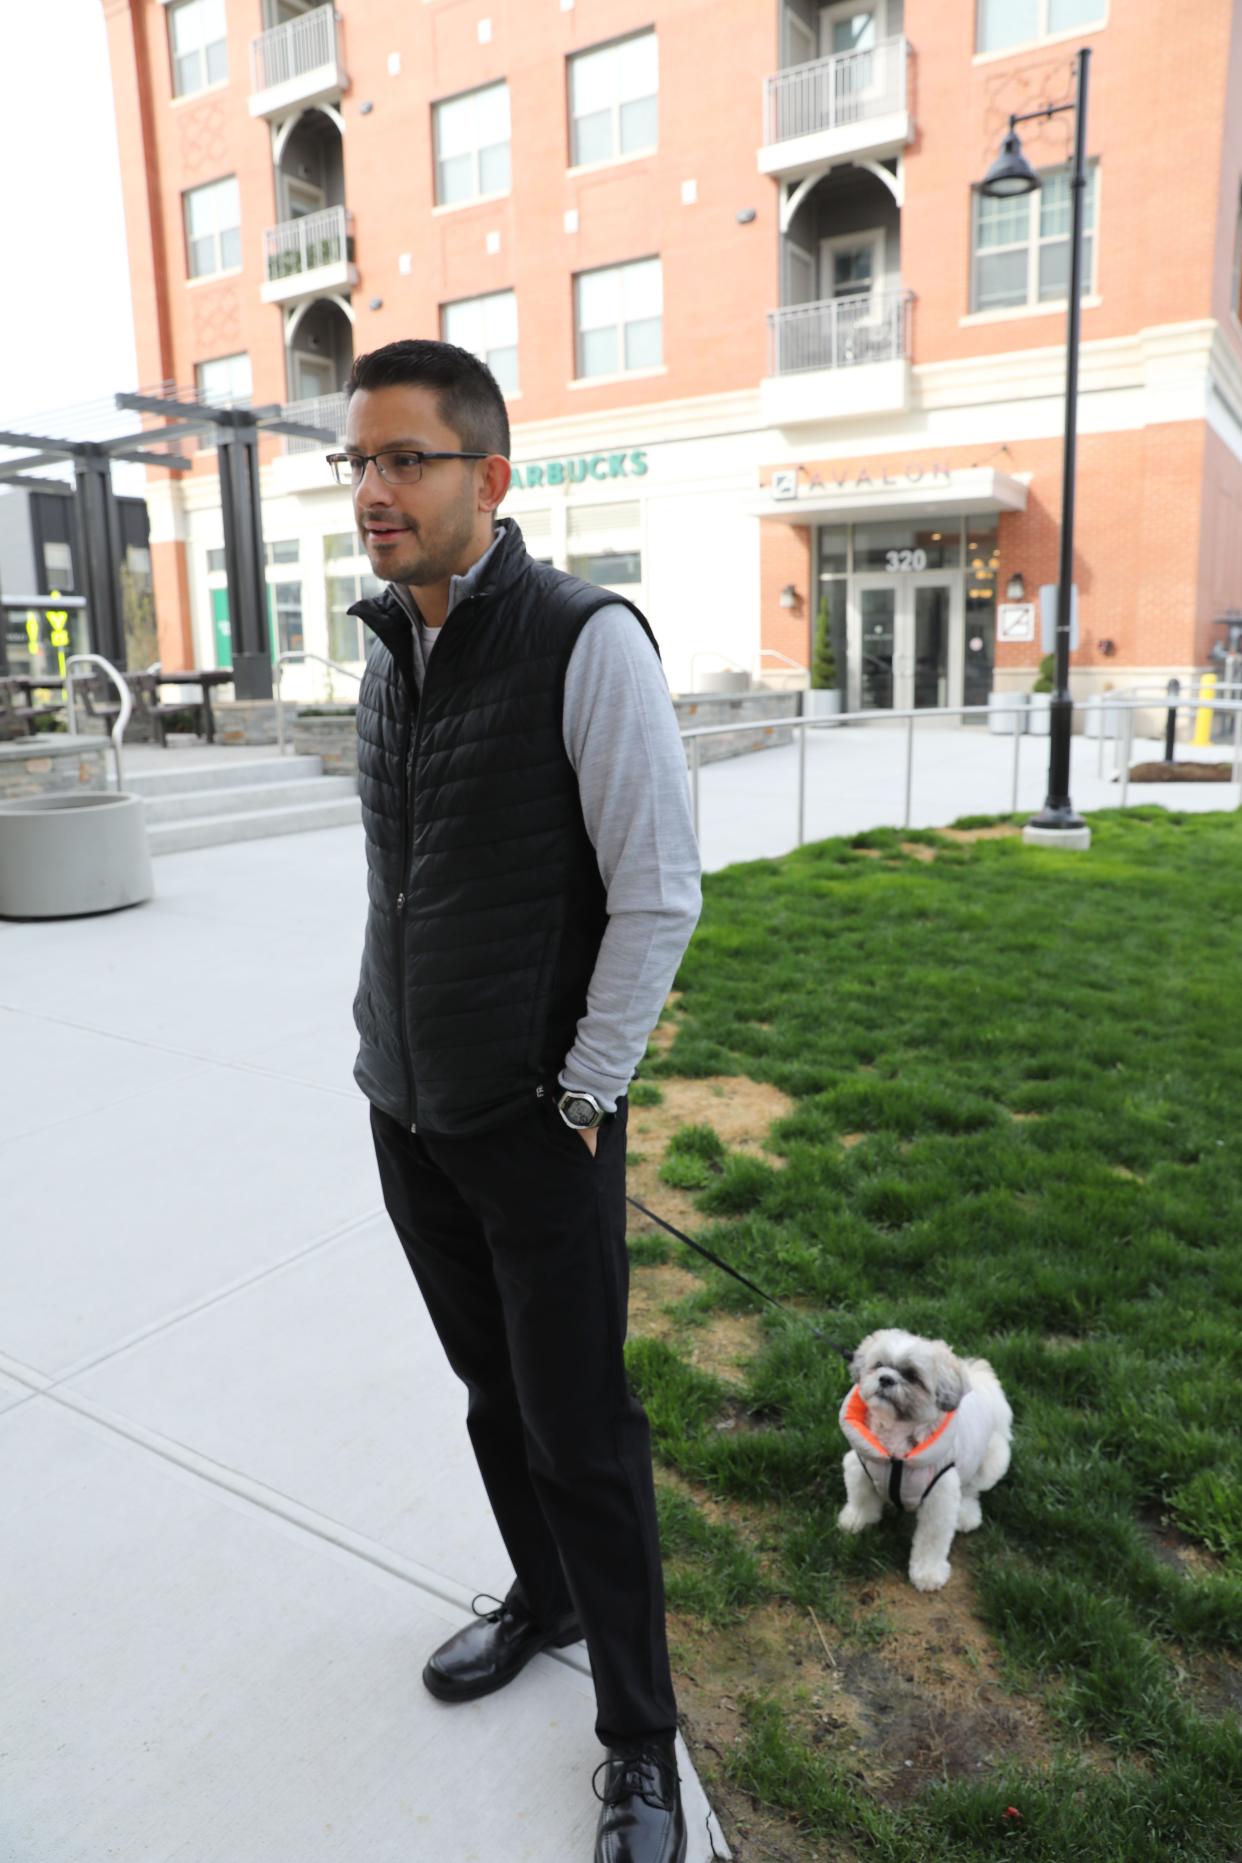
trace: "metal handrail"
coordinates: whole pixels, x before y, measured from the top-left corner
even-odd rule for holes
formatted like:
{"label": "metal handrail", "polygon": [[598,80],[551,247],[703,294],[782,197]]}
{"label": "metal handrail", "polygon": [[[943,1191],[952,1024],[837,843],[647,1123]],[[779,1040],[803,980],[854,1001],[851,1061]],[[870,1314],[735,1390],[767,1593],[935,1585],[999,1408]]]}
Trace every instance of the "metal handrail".
{"label": "metal handrail", "polygon": [[283,700],[280,691],[283,666],[287,663],[313,660],[347,676],[353,677],[361,682],[364,674],[351,667],[345,666],[317,653],[298,650],[282,653],[277,658],[274,669],[274,698],[276,711],[278,755],[283,756],[285,749],[283,717]]}
{"label": "metal handrail", "polygon": [[122,791],[122,774],[121,743],[125,727],[133,710],[132,698],[128,687],[118,669],[102,655],[88,653],[71,655],[66,661],[65,677],[68,733],[76,735],[76,719],[73,686],[73,667],[78,664],[90,663],[102,667],[121,693],[121,701],[117,718],[109,734],[112,739],[118,792]]}
{"label": "metal handrail", "polygon": [[[699,740],[709,735],[735,734],[742,728],[769,732],[790,727],[798,733],[798,847],[805,839],[806,730],[818,728],[827,729],[854,722],[876,724],[906,720],[905,810],[902,826],[909,829],[912,796],[914,723],[920,719],[988,715],[992,707],[985,705],[895,710],[891,709],[839,713],[821,717],[794,717],[754,721],[745,727],[736,723],[688,727],[680,731],[681,740],[689,743],[693,820],[697,838],[700,829]],[[1189,697],[1168,702],[1173,705],[1231,713],[1242,719],[1242,701],[1208,701]],[[1110,693],[1109,700],[1127,713],[1127,745],[1133,744],[1132,713],[1154,709],[1150,700],[1114,700]],[[1019,764],[1023,733],[1015,730],[1010,814],[1018,811]],[[1242,723],[1236,731],[1232,780],[1240,786],[1238,806],[1242,810]],[[1120,806],[1125,807],[1129,762],[1126,756]]]}

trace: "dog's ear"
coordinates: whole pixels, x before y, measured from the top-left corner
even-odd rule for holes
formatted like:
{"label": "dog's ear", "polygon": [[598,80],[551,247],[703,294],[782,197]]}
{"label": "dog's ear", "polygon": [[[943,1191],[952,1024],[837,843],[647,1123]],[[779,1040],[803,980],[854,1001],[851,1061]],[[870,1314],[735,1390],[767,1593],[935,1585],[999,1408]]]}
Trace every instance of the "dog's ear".
{"label": "dog's ear", "polygon": [[863,1376],[866,1362],[865,1347],[865,1340],[855,1351],[850,1362],[850,1375],[853,1385],[859,1385]]}
{"label": "dog's ear", "polygon": [[967,1379],[960,1363],[946,1346],[936,1351],[934,1360],[935,1382],[935,1401],[939,1410],[947,1412],[957,1408],[968,1387]]}

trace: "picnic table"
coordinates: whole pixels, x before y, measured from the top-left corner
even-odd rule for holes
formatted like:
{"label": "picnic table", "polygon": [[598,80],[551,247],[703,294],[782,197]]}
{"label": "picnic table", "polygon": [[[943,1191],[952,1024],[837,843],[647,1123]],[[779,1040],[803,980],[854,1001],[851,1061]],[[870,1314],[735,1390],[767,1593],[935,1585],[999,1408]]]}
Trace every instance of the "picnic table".
{"label": "picnic table", "polygon": [[201,702],[204,734],[208,743],[214,743],[214,717],[212,712],[210,695],[212,688],[232,684],[235,677],[232,669],[212,668],[208,669],[190,669],[172,672],[160,671],[153,676],[157,685],[189,686],[196,685],[201,688],[202,698]]}
{"label": "picnic table", "polygon": [[[36,735],[40,716],[65,712],[67,703],[64,693],[64,680],[58,675],[0,675],[0,740]],[[61,691],[59,700],[43,703],[37,701],[36,694],[44,690]]]}
{"label": "picnic table", "polygon": [[[234,675],[230,669],[185,669],[168,672],[158,668],[142,672],[125,672],[123,676],[131,694],[133,708],[127,732],[137,742],[152,741],[164,748],[169,719],[192,715],[196,734],[214,743],[214,723],[210,695],[212,687],[233,683]],[[88,715],[102,720],[110,731],[120,710],[120,700],[112,681],[100,672],[75,684],[75,699],[79,699]],[[200,696],[167,702],[160,698],[160,686],[199,686]]]}

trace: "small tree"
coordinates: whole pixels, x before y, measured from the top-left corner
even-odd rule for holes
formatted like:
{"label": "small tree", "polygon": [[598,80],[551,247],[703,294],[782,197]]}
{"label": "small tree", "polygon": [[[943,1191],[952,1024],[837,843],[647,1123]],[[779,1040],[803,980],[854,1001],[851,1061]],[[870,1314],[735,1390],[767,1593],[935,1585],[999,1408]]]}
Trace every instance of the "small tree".
{"label": "small tree", "polygon": [[810,675],[810,684],[812,690],[837,690],[837,668],[831,644],[829,614],[827,598],[821,594],[814,630]]}
{"label": "small tree", "polygon": [[1051,653],[1041,659],[1038,674],[1032,688],[1032,693],[1052,693],[1054,689],[1054,657]]}

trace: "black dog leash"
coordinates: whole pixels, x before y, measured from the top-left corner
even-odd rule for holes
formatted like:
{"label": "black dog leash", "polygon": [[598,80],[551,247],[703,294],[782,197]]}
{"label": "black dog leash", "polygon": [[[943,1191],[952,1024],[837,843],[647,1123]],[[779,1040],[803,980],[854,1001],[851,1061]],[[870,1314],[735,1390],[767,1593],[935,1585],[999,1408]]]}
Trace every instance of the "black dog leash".
{"label": "black dog leash", "polygon": [[849,1364],[853,1358],[853,1349],[829,1339],[806,1318],[776,1300],[735,1269],[632,1197],[627,1197],[627,1202],[683,1242],[755,1292],[799,1323],[808,1327],[815,1337],[827,1345]]}

